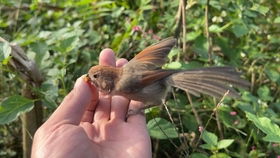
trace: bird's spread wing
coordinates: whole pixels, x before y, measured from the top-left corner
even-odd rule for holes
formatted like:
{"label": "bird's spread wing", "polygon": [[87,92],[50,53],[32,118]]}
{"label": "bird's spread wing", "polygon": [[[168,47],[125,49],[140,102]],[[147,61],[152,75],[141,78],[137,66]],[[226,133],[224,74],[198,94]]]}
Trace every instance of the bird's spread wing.
{"label": "bird's spread wing", "polygon": [[164,64],[166,63],[168,53],[176,43],[176,39],[172,37],[170,37],[168,38],[163,40],[156,44],[150,46],[146,48],[135,56],[135,57],[126,64],[126,67],[132,66],[137,69],[145,70],[151,70],[159,68]]}
{"label": "bird's spread wing", "polygon": [[130,79],[131,80],[122,80],[119,82],[124,82],[133,85],[133,87],[141,87],[146,86],[153,83],[166,77],[172,73],[170,69],[170,71],[162,70],[161,68],[166,62],[168,53],[176,43],[176,39],[172,37],[168,38],[163,40],[156,44],[150,46],[146,48],[138,54],[123,67],[123,76],[129,76],[131,77],[126,77]]}

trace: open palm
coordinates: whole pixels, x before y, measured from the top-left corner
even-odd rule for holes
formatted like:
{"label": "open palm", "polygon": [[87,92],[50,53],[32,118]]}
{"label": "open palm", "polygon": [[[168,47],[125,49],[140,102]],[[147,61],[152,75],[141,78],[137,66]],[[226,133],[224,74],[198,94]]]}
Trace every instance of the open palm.
{"label": "open palm", "polygon": [[[126,116],[128,109],[136,109],[143,105],[141,102],[132,101],[120,96],[114,96],[112,97],[99,94],[95,88],[84,81],[82,77],[77,80],[73,90],[66,96],[61,104],[55,112],[51,116],[39,129],[35,135],[32,150],[32,157],[84,157],[123,157],[121,158],[129,157],[151,157],[151,142],[146,127],[145,117],[141,114],[129,116],[126,120]],[[124,65],[127,61],[122,59],[115,61],[114,53],[110,49],[106,49],[101,52],[100,59],[100,64],[103,65],[120,66]]]}

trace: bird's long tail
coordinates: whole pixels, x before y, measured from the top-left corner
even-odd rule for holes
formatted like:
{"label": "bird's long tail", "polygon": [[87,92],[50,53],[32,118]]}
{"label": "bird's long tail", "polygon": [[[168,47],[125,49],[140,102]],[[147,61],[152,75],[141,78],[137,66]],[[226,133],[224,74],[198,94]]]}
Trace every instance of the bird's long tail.
{"label": "bird's long tail", "polygon": [[209,67],[207,68],[202,68],[191,70],[186,70],[175,73],[168,77],[166,81],[167,81],[169,85],[173,86],[186,91],[196,96],[200,96],[200,94],[206,94],[217,98],[221,98],[229,89],[229,93],[228,96],[236,98],[237,97],[239,97],[239,94],[235,91],[233,87],[246,88],[250,86],[249,82],[245,80],[240,78],[240,73],[236,72],[234,68],[230,67]]}

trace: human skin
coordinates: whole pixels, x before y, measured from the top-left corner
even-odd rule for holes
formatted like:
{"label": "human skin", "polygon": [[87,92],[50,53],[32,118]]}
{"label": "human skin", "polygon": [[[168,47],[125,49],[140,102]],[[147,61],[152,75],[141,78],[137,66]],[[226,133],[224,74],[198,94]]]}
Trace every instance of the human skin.
{"label": "human skin", "polygon": [[[151,145],[151,141],[147,130],[145,116],[141,114],[130,115],[126,120],[126,116],[128,109],[137,109],[144,106],[142,102],[132,101],[120,96],[106,96],[98,92],[96,88],[85,81],[84,77],[80,77],[76,82],[72,91],[66,96],[61,104],[45,123],[36,131],[34,138],[32,149],[32,158],[42,158],[46,157],[51,158],[74,158],[81,157],[85,158],[89,157],[94,158],[108,158],[112,157],[133,158],[149,158],[152,156]],[[105,49],[100,53],[99,65],[107,65],[120,67],[127,63],[127,60],[123,59],[116,60],[113,51],[110,49]]]}

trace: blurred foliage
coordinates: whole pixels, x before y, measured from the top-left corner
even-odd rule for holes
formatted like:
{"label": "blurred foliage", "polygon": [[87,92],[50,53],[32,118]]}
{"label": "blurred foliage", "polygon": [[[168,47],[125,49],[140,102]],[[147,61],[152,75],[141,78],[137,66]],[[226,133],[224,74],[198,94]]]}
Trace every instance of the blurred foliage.
{"label": "blurred foliage", "polygon": [[[182,23],[178,15],[179,0],[172,1],[162,0],[118,0],[114,1],[88,0],[75,1],[71,0],[0,0],[0,36],[23,47],[30,59],[34,60],[44,77],[44,81],[40,88],[33,90],[43,102],[45,119],[47,118],[71,89],[76,79],[87,72],[89,67],[98,63],[98,55],[102,49],[108,47],[113,49],[118,57],[124,57],[130,59],[139,51],[160,39],[174,35],[178,37],[178,46],[171,51],[169,55],[170,62],[166,64],[163,68],[172,68],[187,69],[205,66],[218,65],[229,65],[234,66],[243,72],[243,77],[251,81],[251,87],[249,91],[242,91],[242,98],[238,100],[232,100],[227,98],[217,107],[219,101],[207,96],[198,97],[191,97],[191,103],[182,91],[174,90],[167,103],[175,124],[171,124],[167,113],[158,107],[147,110],[147,123],[154,143],[153,151],[157,157],[185,157],[189,156],[193,158],[220,157],[277,157],[280,153],[279,133],[280,115],[280,18],[279,10],[280,4],[278,0],[226,0],[222,1],[214,0],[189,0],[186,4],[186,37],[182,33]],[[19,96],[23,81],[18,74],[11,70],[7,65],[10,58],[10,49],[8,45],[0,42],[0,103],[0,124],[5,124],[0,127],[0,157],[18,157],[22,155],[20,137],[19,121],[14,121],[20,113],[30,110],[33,101]],[[205,9],[208,5],[209,38],[207,38],[206,32]],[[186,40],[186,53],[182,51],[183,40]],[[212,51],[211,61],[208,60],[208,51],[210,47]]]}

